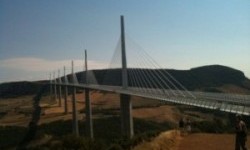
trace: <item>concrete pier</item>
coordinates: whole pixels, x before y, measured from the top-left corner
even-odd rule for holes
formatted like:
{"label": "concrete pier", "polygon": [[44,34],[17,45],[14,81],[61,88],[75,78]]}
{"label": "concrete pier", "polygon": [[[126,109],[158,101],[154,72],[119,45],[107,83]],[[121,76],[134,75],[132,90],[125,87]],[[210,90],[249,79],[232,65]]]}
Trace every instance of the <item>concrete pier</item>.
{"label": "concrete pier", "polygon": [[[78,114],[76,106],[76,88],[74,85],[72,88],[72,122],[73,134],[77,136],[79,136],[79,132],[78,121]],[[74,65],[72,60],[72,81],[74,81]]]}
{"label": "concrete pier", "polygon": [[122,131],[122,135],[128,138],[132,138],[134,135],[133,116],[132,118],[132,106],[131,99],[130,95],[120,94],[120,98],[121,114],[121,119]]}
{"label": "concrete pier", "polygon": [[[94,138],[93,131],[92,113],[91,102],[89,94],[90,93],[89,89],[85,89],[85,106],[86,104],[85,108],[86,110],[85,114],[86,113],[87,133],[88,137],[92,138],[92,139]],[[88,73],[87,58],[87,52],[85,49],[85,80],[87,85],[88,83],[88,78],[87,71]]]}
{"label": "concrete pier", "polygon": [[[67,103],[68,99],[67,101],[68,93],[68,88],[66,84],[64,87],[64,113],[67,114],[68,112],[68,107]],[[64,83],[67,83],[66,70],[65,65],[64,68]]]}
{"label": "concrete pier", "polygon": [[57,100],[57,85],[55,84],[57,84],[55,76],[55,72],[53,73],[54,81],[54,97],[55,103]]}
{"label": "concrete pier", "polygon": [[85,89],[85,97],[86,113],[86,121],[87,125],[86,123],[87,129],[87,133],[88,137],[92,138],[92,139],[94,138],[93,129],[92,114],[91,102],[90,100],[89,93],[89,89]]}

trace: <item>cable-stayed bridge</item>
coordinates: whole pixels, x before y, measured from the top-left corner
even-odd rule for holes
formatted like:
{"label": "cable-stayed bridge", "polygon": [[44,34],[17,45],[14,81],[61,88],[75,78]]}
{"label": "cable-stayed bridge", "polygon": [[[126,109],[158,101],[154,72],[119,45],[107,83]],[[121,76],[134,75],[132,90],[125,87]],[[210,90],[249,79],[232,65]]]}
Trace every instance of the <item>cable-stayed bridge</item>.
{"label": "cable-stayed bridge", "polygon": [[[80,76],[75,74],[73,60],[72,63],[71,74],[66,75],[65,67],[64,70],[64,75],[60,77],[60,71],[57,78],[54,72],[50,78],[51,92],[55,95],[55,99],[59,98],[59,105],[61,105],[62,93],[62,87],[64,90],[65,108],[65,112],[67,112],[67,102],[68,88],[72,89],[73,115],[73,132],[77,135],[79,134],[78,128],[76,104],[76,89],[85,89],[86,115],[87,125],[90,137],[93,138],[92,116],[89,92],[91,90],[96,90],[112,92],[120,94],[121,121],[122,131],[124,135],[130,138],[134,135],[133,126],[133,121],[131,112],[132,108],[132,104],[130,98],[132,96],[138,96],[158,100],[174,103],[194,106],[221,111],[246,115],[250,115],[250,95],[231,94],[203,92],[191,91],[187,89],[172,75],[166,70],[161,68],[151,57],[138,46],[133,46],[135,49],[126,47],[125,42],[124,22],[121,16],[121,37],[118,43],[114,54],[111,61],[109,69],[106,70],[101,81],[96,77],[95,71],[91,70],[88,70],[87,59],[87,54],[85,50],[85,69]],[[127,53],[126,48],[133,51],[132,59],[127,59],[126,55]]]}

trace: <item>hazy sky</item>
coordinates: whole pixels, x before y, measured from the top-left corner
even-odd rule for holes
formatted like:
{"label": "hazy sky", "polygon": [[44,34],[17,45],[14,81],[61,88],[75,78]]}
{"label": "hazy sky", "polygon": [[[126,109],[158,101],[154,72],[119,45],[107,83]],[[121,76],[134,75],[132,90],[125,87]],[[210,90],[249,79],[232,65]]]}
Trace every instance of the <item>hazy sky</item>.
{"label": "hazy sky", "polygon": [[187,69],[203,65],[218,64],[229,66],[243,71],[246,76],[250,77],[250,0],[87,0],[0,0],[0,82],[23,80],[28,80],[47,79],[49,72],[61,68],[65,65],[69,68],[71,60],[75,60],[75,63],[78,68],[82,68],[84,49],[88,49],[88,53],[90,61],[90,68],[101,68],[106,67],[109,63],[113,54],[120,35],[119,15],[125,15],[125,20],[126,34],[142,47],[164,68]]}

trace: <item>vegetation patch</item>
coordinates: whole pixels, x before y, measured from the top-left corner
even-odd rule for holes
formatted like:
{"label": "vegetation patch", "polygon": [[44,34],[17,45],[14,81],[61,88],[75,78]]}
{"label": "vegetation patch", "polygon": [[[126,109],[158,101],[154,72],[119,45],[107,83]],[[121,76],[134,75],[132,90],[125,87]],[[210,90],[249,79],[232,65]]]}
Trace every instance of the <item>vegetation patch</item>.
{"label": "vegetation patch", "polygon": [[10,147],[14,147],[18,145],[19,143],[24,137],[27,131],[27,128],[23,127],[9,126],[0,126],[0,149],[5,149]]}
{"label": "vegetation patch", "polygon": [[86,131],[86,127],[85,122],[81,121],[80,120],[79,125],[80,137],[74,137],[72,134],[72,120],[64,121],[58,121],[46,124],[39,126],[37,135],[36,136],[36,141],[47,135],[54,137],[45,144],[30,147],[30,149],[81,149],[85,150],[120,149],[129,149],[137,145],[143,141],[148,141],[159,134],[160,132],[168,130],[173,128],[173,125],[170,123],[158,123],[134,118],[134,125],[135,135],[132,139],[128,139],[124,137],[122,137],[121,132],[120,117],[107,117],[109,118],[93,119],[94,135],[94,140],[87,138]]}

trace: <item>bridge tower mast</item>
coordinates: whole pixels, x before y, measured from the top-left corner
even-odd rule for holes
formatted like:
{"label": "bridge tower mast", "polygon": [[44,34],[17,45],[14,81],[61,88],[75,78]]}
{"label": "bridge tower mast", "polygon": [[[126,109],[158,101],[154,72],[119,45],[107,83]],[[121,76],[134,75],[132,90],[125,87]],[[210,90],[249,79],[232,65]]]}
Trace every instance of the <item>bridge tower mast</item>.
{"label": "bridge tower mast", "polygon": [[[87,134],[92,140],[93,138],[93,130],[92,115],[91,103],[89,93],[89,89],[87,88],[85,88],[85,98],[86,116],[87,130]],[[88,78],[87,71],[88,73],[87,58],[87,50],[85,50],[85,78],[86,84],[90,84],[88,82]]]}
{"label": "bridge tower mast", "polygon": [[[121,118],[121,125],[122,133],[125,137],[130,138],[132,138],[134,134],[133,124],[132,111],[132,106],[131,99],[130,95],[124,94],[120,94],[120,100]],[[124,21],[124,17],[122,16],[120,17],[121,25],[121,51],[122,57],[122,87],[123,89],[127,89],[128,85],[128,79],[127,66],[126,55],[125,40],[125,36]]]}

